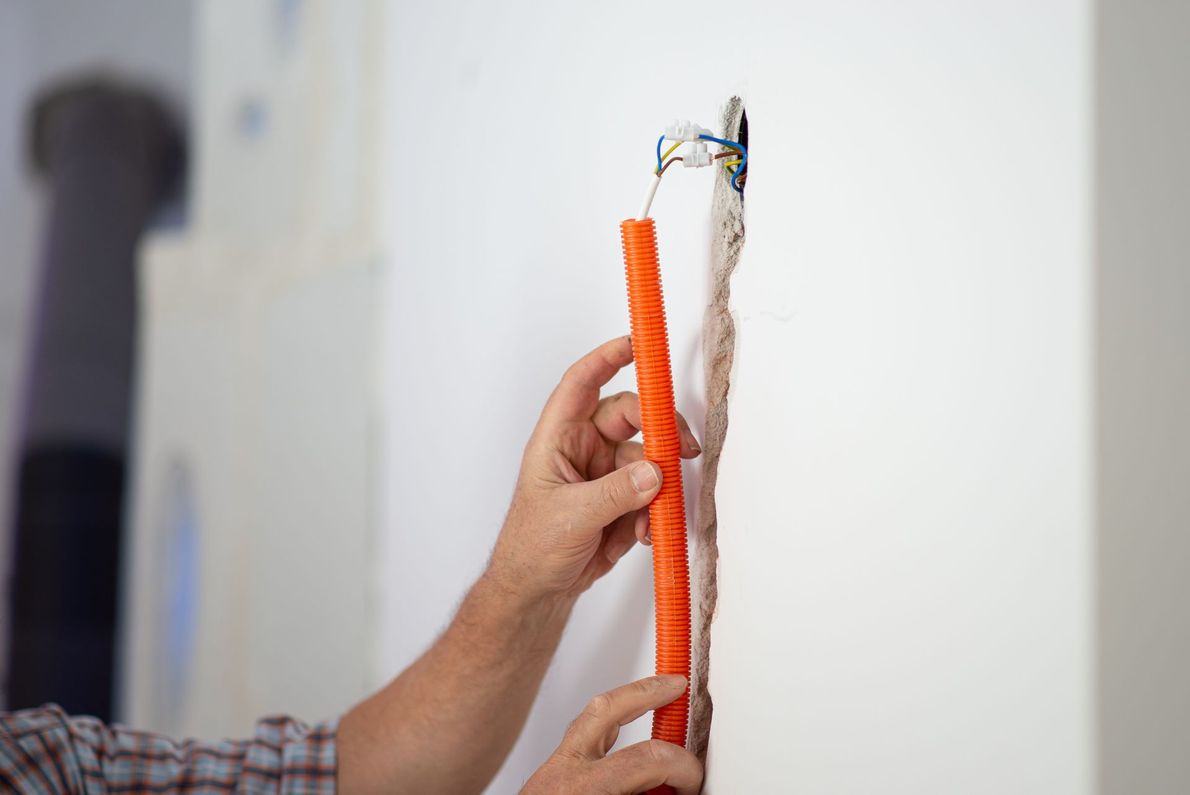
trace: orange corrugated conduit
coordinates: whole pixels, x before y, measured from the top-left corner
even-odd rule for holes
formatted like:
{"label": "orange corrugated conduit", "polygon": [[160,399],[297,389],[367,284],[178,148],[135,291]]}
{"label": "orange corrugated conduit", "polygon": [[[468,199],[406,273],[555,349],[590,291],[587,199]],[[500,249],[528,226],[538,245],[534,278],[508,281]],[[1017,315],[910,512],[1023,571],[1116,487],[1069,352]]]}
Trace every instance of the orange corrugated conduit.
{"label": "orange corrugated conduit", "polygon": [[[625,220],[621,225],[644,453],[662,469],[662,487],[649,507],[650,529],[652,540],[656,622],[656,673],[690,676],[690,643],[691,621],[685,509],[680,454],[680,438],[676,421],[673,383],[654,222],[650,217],[642,220]],[[654,712],[652,737],[684,747],[686,741],[689,698],[688,690],[678,700]]]}

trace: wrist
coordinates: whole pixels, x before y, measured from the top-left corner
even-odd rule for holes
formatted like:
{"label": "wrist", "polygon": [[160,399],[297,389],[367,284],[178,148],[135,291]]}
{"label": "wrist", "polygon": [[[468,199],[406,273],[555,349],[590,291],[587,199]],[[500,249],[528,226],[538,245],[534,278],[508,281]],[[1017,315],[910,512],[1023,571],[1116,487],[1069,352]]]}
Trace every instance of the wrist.
{"label": "wrist", "polygon": [[474,653],[498,651],[498,659],[520,665],[524,659],[552,657],[574,604],[575,599],[562,596],[533,596],[508,587],[501,576],[489,569],[476,581],[456,615],[454,626],[472,644]]}
{"label": "wrist", "polygon": [[577,600],[577,594],[561,590],[551,589],[532,584],[532,578],[522,575],[494,559],[476,582],[474,590],[502,609],[517,615],[534,614],[544,616],[555,614],[568,615]]}

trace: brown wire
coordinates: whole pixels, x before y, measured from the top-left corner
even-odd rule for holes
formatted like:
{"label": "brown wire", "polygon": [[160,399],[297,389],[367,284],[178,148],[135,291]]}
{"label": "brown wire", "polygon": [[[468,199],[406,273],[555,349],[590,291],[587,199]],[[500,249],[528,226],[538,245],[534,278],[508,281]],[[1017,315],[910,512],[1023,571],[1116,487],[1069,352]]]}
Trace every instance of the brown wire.
{"label": "brown wire", "polygon": [[669,166],[675,162],[684,160],[681,156],[675,156],[666,161],[661,170],[658,174],[658,178],[664,174],[665,170],[669,168]]}
{"label": "brown wire", "polygon": [[[732,150],[715,154],[712,159],[715,160],[724,159],[730,157],[737,157],[741,154],[736,150]],[[668,159],[664,164],[661,170],[658,174],[659,177],[664,174],[666,170],[675,162],[679,162],[684,159],[680,156],[675,156]],[[743,178],[741,174],[737,181]]]}
{"label": "brown wire", "polygon": [[[736,150],[732,150],[719,153],[713,156],[713,159],[716,160],[731,157],[739,157],[741,153]],[[736,176],[736,184],[743,188],[747,175],[747,170],[745,169],[744,171]]]}

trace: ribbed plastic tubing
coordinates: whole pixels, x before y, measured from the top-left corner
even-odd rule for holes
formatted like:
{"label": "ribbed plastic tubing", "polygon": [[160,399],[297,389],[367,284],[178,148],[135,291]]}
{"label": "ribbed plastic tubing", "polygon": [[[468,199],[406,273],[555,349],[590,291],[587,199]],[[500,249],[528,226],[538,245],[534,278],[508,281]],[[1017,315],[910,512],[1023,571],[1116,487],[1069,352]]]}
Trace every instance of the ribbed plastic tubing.
{"label": "ribbed plastic tubing", "polygon": [[[675,397],[654,219],[623,220],[621,229],[644,452],[646,458],[659,465],[663,478],[660,491],[649,507],[654,579],[657,674],[678,674],[690,678],[691,656],[691,614],[686,520],[680,453],[680,438],[675,416]],[[651,737],[685,747],[689,707],[689,688],[678,700],[654,711]],[[659,787],[651,793],[673,793],[670,787]]]}

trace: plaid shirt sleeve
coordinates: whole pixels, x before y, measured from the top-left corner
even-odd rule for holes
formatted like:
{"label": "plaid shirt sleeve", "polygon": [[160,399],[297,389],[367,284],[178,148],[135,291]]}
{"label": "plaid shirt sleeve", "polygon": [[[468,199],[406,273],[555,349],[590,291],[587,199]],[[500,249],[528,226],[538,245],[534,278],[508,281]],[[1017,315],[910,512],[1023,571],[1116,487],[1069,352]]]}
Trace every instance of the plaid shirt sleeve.
{"label": "plaid shirt sleeve", "polygon": [[178,793],[212,795],[227,793],[275,793],[289,795],[328,795],[335,792],[336,762],[336,721],[309,726],[281,715],[260,720],[251,739],[202,743],[191,740],[177,742],[158,735],[105,725],[92,717],[69,717],[59,706],[49,705],[40,708],[0,715],[0,790],[25,795],[148,793]]}

